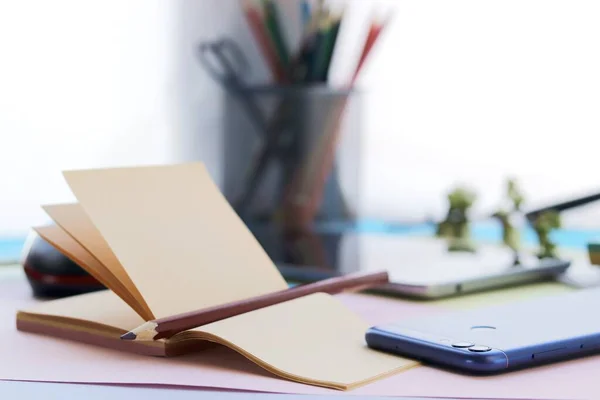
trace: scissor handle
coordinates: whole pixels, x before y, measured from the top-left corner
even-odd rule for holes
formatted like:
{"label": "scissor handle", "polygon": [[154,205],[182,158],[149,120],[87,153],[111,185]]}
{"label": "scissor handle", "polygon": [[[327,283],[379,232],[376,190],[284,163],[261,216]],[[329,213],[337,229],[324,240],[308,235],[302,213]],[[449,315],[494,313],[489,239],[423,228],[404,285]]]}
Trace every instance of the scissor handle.
{"label": "scissor handle", "polygon": [[242,79],[243,74],[250,69],[248,62],[241,50],[233,40],[225,38],[212,42],[203,42],[199,45],[198,54],[201,62],[212,77],[226,85],[239,84]]}

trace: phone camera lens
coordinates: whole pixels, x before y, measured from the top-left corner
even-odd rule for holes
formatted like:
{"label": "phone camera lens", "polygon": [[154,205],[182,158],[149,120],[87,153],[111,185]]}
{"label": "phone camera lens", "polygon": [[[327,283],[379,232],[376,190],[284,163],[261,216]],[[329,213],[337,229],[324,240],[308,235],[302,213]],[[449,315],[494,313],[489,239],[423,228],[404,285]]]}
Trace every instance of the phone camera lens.
{"label": "phone camera lens", "polygon": [[473,343],[465,342],[459,342],[457,343],[452,344],[453,347],[458,348],[469,348],[475,345]]}
{"label": "phone camera lens", "polygon": [[478,345],[468,348],[470,349],[467,350],[474,352],[486,352],[491,350],[491,348],[486,346]]}

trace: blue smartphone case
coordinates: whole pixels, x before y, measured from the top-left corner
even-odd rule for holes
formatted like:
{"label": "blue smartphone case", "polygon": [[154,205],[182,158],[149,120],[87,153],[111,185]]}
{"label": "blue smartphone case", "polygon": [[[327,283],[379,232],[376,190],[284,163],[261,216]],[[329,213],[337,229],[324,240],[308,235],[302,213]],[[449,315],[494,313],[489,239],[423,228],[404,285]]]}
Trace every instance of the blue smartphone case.
{"label": "blue smartphone case", "polygon": [[458,312],[443,313],[423,318],[370,328],[366,334],[366,343],[372,348],[467,372],[478,373],[497,373],[590,354],[600,351],[600,320],[598,309],[600,305],[600,289],[588,289],[563,295],[543,297],[538,299]]}

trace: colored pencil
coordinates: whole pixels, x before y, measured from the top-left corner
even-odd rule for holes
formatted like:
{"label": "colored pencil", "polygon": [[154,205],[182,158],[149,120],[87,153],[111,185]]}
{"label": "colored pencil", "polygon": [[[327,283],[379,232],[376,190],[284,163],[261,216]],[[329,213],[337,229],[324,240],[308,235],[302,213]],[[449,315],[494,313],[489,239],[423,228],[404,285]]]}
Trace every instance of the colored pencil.
{"label": "colored pencil", "polygon": [[363,49],[351,81],[351,84],[354,84],[359,74],[373,47],[380,35],[383,29],[386,24],[377,22],[371,24]]}
{"label": "colored pencil", "polygon": [[135,329],[121,336],[122,340],[137,340],[141,341],[154,340],[170,337],[178,333],[200,326],[273,305],[288,301],[319,292],[333,294],[351,290],[355,291],[382,285],[389,282],[387,271],[367,274],[353,274],[323,280],[280,291],[222,305],[199,310],[146,322]]}
{"label": "colored pencil", "polygon": [[284,67],[278,59],[276,51],[266,30],[262,15],[259,9],[253,5],[250,0],[246,0],[242,2],[245,16],[248,24],[257,43],[265,58],[268,67],[274,79],[278,83],[282,83],[286,81],[286,73]]}
{"label": "colored pencil", "polygon": [[310,68],[312,64],[317,43],[317,32],[315,31],[309,33],[303,43],[299,53],[291,66],[290,78],[293,83],[305,83],[309,74]]}
{"label": "colored pencil", "polygon": [[322,71],[326,69],[326,65],[329,48],[329,43],[331,39],[333,23],[330,18],[323,18],[319,23],[319,27],[316,36],[315,44],[306,79],[309,82],[315,82],[320,81]]}
{"label": "colored pencil", "polygon": [[275,3],[274,0],[264,0],[262,1],[264,12],[264,20],[272,42],[278,55],[280,63],[286,71],[289,67],[290,60],[289,51],[282,32],[279,19],[279,12]]}
{"label": "colored pencil", "polygon": [[312,18],[312,12],[310,3],[306,0],[302,0],[301,5],[300,4],[301,9],[302,21],[303,31],[305,31],[310,23]]}
{"label": "colored pencil", "polygon": [[299,49],[290,66],[290,80],[294,83],[302,84],[307,82],[307,78],[309,75],[315,54],[315,50],[318,43],[319,23],[322,13],[322,5],[320,2],[314,10],[313,10],[307,23],[304,27]]}
{"label": "colored pencil", "polygon": [[341,15],[334,20],[328,43],[328,49],[323,69],[321,72],[320,79],[323,82],[327,82],[329,77],[329,73],[334,52],[341,25],[343,19],[343,15]]}

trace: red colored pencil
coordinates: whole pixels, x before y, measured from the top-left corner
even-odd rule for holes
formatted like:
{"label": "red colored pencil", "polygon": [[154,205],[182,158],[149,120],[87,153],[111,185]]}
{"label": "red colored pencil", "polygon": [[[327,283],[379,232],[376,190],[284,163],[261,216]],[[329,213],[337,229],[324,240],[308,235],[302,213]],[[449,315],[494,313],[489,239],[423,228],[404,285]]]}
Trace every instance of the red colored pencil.
{"label": "red colored pencil", "polygon": [[265,29],[265,25],[261,11],[248,0],[245,0],[243,4],[244,13],[250,28],[266,60],[267,64],[276,83],[281,83],[285,81],[286,73],[277,56],[275,48],[268,34]]}
{"label": "red colored pencil", "polygon": [[384,23],[373,23],[370,27],[360,58],[352,78],[350,85],[353,85],[357,78],[367,58],[379,36],[384,27]]}

